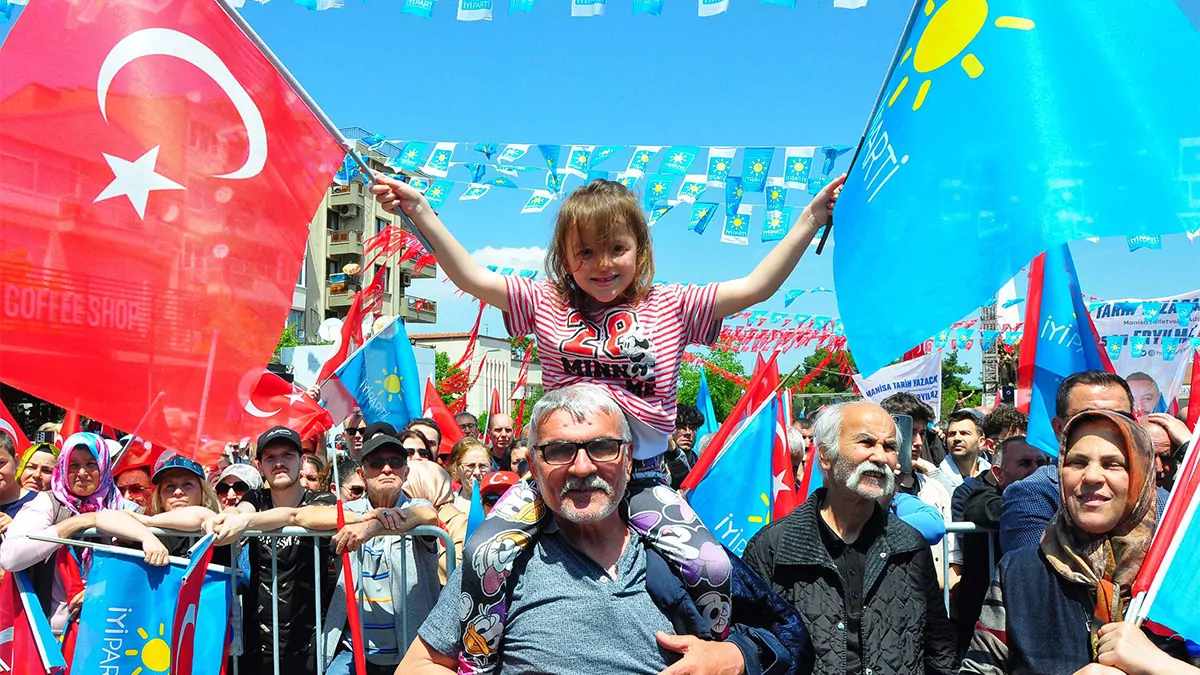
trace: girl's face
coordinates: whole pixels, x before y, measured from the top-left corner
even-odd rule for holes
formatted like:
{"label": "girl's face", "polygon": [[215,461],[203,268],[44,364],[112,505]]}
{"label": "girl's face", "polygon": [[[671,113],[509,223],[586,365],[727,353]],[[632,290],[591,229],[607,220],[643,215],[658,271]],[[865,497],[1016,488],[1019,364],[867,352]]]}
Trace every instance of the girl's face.
{"label": "girl's face", "polygon": [[170,511],[189,506],[203,505],[203,496],[199,481],[196,475],[180,470],[167,472],[161,480],[158,488],[160,492],[160,499],[165,511]]}
{"label": "girl's face", "polygon": [[28,461],[20,478],[21,487],[35,491],[49,491],[51,487],[51,480],[55,464],[55,458],[51,453],[43,451],[34,452]]}
{"label": "girl's face", "polygon": [[98,461],[86,447],[77,447],[70,452],[66,479],[66,483],[71,493],[78,497],[87,497],[93,494],[98,488],[100,484],[100,473]]}
{"label": "girl's face", "polygon": [[569,271],[575,282],[584,293],[601,305],[617,303],[635,279],[637,263],[637,253],[636,240],[628,228],[623,228],[602,242],[595,235],[585,236],[580,233],[568,238],[566,259]]}

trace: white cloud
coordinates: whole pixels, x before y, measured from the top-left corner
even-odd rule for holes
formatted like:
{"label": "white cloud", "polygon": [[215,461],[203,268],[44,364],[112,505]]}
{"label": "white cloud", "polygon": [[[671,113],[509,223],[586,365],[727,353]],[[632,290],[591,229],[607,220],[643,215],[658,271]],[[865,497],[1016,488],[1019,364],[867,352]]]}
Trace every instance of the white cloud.
{"label": "white cloud", "polygon": [[[425,298],[437,302],[438,321],[431,325],[414,325],[410,330],[415,333],[424,332],[457,332],[470,330],[477,312],[477,306],[473,297],[459,292],[456,286],[445,277],[444,271],[439,268],[437,279],[413,280],[408,292],[411,296]],[[481,265],[542,270],[545,257],[545,249],[537,246],[525,247],[496,247],[488,246],[471,252],[471,258]],[[501,337],[505,334],[499,312],[489,308],[485,313],[484,323],[488,334]]]}

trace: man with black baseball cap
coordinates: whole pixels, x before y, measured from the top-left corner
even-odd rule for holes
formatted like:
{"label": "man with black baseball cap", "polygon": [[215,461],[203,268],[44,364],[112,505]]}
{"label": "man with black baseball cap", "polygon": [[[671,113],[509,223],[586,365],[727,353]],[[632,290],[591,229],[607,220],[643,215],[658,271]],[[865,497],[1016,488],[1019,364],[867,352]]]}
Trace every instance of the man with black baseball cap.
{"label": "man with black baseball cap", "polygon": [[[359,523],[347,525],[333,539],[339,553],[344,549],[352,550],[350,558],[357,595],[363,598],[362,615],[368,675],[391,675],[437,599],[440,591],[437,540],[396,536],[415,525],[436,524],[437,514],[431,503],[423,499],[409,499],[402,490],[408,475],[408,451],[395,436],[380,434],[365,441],[358,470],[366,485],[365,497],[345,503],[347,521],[354,515],[361,519]],[[344,575],[337,574],[338,587],[331,600],[328,614],[323,624],[327,673],[349,673],[353,659],[352,639],[345,631],[347,620]],[[389,524],[386,518],[368,519],[369,513],[400,513],[402,522]]]}
{"label": "man with black baseball cap", "polygon": [[[251,665],[249,672],[273,673],[272,632],[278,633],[280,671],[295,675],[316,673],[314,557],[313,547],[319,540],[309,537],[255,538],[250,545],[251,584],[245,599],[246,613],[243,663]],[[336,498],[331,492],[307,490],[299,482],[302,449],[300,435],[287,427],[277,426],[260,435],[256,448],[256,457],[260,470],[265,477],[263,489],[249,491],[235,509],[218,514],[206,527],[217,534],[217,546],[232,543],[248,529],[268,531],[294,525],[320,531],[337,530]],[[346,523],[352,523],[379,518],[388,530],[436,523],[436,515],[425,518],[396,509],[372,510],[361,513],[346,508]],[[273,630],[271,546],[277,555],[277,600],[279,608],[278,630]],[[326,573],[322,580],[322,604],[328,606],[334,580]],[[320,571],[331,570],[330,548],[321,545]]]}

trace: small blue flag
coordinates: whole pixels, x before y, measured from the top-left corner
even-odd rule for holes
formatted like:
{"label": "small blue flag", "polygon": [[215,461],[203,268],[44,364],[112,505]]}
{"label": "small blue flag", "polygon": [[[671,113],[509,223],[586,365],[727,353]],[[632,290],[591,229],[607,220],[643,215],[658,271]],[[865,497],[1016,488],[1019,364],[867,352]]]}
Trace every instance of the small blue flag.
{"label": "small blue flag", "polygon": [[991,350],[1000,334],[998,330],[983,329],[981,332],[981,347],[982,351],[987,351]]}
{"label": "small blue flag", "polygon": [[1160,314],[1163,308],[1162,304],[1158,302],[1145,302],[1142,304],[1143,314],[1146,321],[1151,324],[1157,323]]}
{"label": "small blue flag", "polygon": [[486,158],[490,160],[494,154],[498,151],[498,143],[476,143],[474,146],[474,150],[485,155]]}
{"label": "small blue flag", "polygon": [[720,425],[717,419],[710,392],[706,374],[706,369],[702,364],[699,369],[700,377],[697,395],[696,407],[705,419],[704,423],[696,432],[697,441],[707,434],[714,433],[719,429]]}
{"label": "small blue flag", "polygon": [[1127,335],[1110,335],[1102,337],[1103,342],[1110,361],[1115,361],[1119,359],[1122,351],[1128,339]]}
{"label": "small blue flag", "polygon": [[[768,210],[766,213],[766,220],[762,231],[761,242],[769,242],[782,240],[786,236],[790,229],[794,207],[787,206],[776,210]],[[785,299],[785,307],[788,305]]]}
{"label": "small blue flag", "polygon": [[735,177],[730,177],[725,180],[725,191],[726,215],[731,216],[736,215],[741,204],[744,191],[741,178]]}
{"label": "small blue flag", "polygon": [[702,235],[715,214],[718,210],[719,204],[715,202],[695,202],[692,209],[688,229],[700,235]]}
{"label": "small blue flag", "polygon": [[1162,340],[1162,356],[1165,361],[1173,361],[1179,348],[1179,337],[1164,337]]}
{"label": "small blue flag", "polygon": [[426,198],[430,205],[435,211],[441,208],[449,196],[455,182],[448,180],[436,180],[425,193]]}
{"label": "small blue flag", "polygon": [[782,210],[786,205],[787,191],[782,178],[769,178],[767,182],[766,195],[767,201],[766,210],[771,211]]}
{"label": "small blue flag", "polygon": [[413,418],[422,417],[421,397],[422,390],[413,351],[402,319],[397,317],[353,354],[335,372],[334,376],[357,402],[367,423],[387,422],[400,429]]}
{"label": "small blue flag", "polygon": [[[397,159],[398,166],[409,170],[416,171],[422,163],[427,148],[429,144],[426,142],[410,142],[405,145]],[[406,0],[406,8],[411,0]],[[431,4],[431,9],[433,0],[428,0]]]}
{"label": "small blue flag", "polygon": [[480,524],[485,520],[486,516],[483,509],[479,488],[478,481],[472,479],[471,486],[471,494],[467,525],[465,535],[465,539],[469,539],[471,535]]}
{"label": "small blue flag", "polygon": [[597,166],[617,152],[623,149],[626,146],[612,145],[607,146],[600,146],[596,148],[591,152],[589,160],[588,169],[591,170],[597,167]]}
{"label": "small blue flag", "polygon": [[1145,358],[1148,345],[1148,337],[1135,335],[1130,338],[1131,355],[1135,358]]}
{"label": "small blue flag", "polygon": [[790,289],[785,292],[785,308],[791,305],[795,300],[806,292],[804,289]]}
{"label": "small blue flag", "polygon": [[745,190],[751,192],[763,192],[770,169],[774,151],[774,147],[762,147],[758,148],[745,148],[743,162],[743,170],[741,178],[744,184]]}
{"label": "small blue flag", "polygon": [[638,14],[643,13],[650,14],[654,16],[661,16],[663,0],[634,0],[632,14]]}
{"label": "small blue flag", "polygon": [[657,202],[666,200],[671,191],[671,189],[678,176],[670,174],[655,174],[648,177],[644,197],[644,201],[647,208],[652,208]]}
{"label": "small blue flag", "polygon": [[404,4],[401,10],[401,13],[428,19],[431,18],[435,0],[404,0]]}
{"label": "small blue flag", "polygon": [[772,461],[777,417],[776,398],[772,398],[731,434],[723,450],[694,489],[687,496],[687,500],[701,520],[723,545],[740,556],[751,537],[770,522],[774,492]]}
{"label": "small blue flag", "polygon": [[[896,54],[898,58],[836,207],[840,234],[833,252],[838,304],[858,366],[865,373],[881,368],[938,329],[976,310],[1037,254],[1063,243],[1086,238],[1185,231],[1193,169],[1181,164],[1181,144],[1200,136],[1200,77],[1200,33],[1175,1],[1017,0],[994,2],[918,2],[913,23]],[[933,258],[952,254],[989,263],[970,278],[930,275],[913,268],[888,277],[888,292],[899,298],[939,298],[920,313],[878,303],[879,285],[861,275],[880,259],[901,259],[919,239]],[[1130,216],[1129,195],[1145,206]]]}
{"label": "small blue flag", "polygon": [[667,150],[659,169],[661,173],[685,174],[699,153],[699,148],[694,146],[673,146]]}
{"label": "small blue flag", "polygon": [[1190,319],[1197,306],[1196,302],[1189,300],[1181,300],[1176,303],[1177,320],[1179,325],[1183,326],[1190,325]]}
{"label": "small blue flag", "polygon": [[711,147],[709,151],[707,170],[707,180],[709,185],[715,187],[724,186],[733,165],[733,158],[736,151],[735,147]]}
{"label": "small blue flag", "polygon": [[334,183],[338,185],[347,185],[360,175],[360,167],[351,155],[347,155],[335,175],[334,179]]}

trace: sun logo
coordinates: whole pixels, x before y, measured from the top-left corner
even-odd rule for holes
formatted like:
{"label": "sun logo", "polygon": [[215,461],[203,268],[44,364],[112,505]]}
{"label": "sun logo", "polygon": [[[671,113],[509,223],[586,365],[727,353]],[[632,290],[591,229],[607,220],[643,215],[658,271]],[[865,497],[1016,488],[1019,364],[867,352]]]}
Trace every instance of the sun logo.
{"label": "sun logo", "polygon": [[[905,64],[912,56],[912,65],[915,72],[923,75],[939,69],[957,58],[967,49],[986,24],[989,10],[987,0],[947,0],[935,11],[935,0],[926,0],[924,14],[930,17],[915,48],[909,47],[901,59],[900,65]],[[1029,31],[1036,26],[1031,19],[1011,16],[999,16],[993,24],[999,28]],[[975,54],[967,52],[958,63],[971,79],[979,78],[984,73],[984,66]],[[932,79],[925,79],[920,86],[911,108],[915,111],[922,107],[931,86]],[[893,105],[909,83],[909,77],[905,75],[888,101],[888,108]]]}
{"label": "sun logo", "polygon": [[393,367],[390,371],[386,368],[382,369],[382,380],[375,380],[376,384],[381,386],[382,391],[381,395],[386,394],[388,403],[390,403],[396,398],[401,398],[402,380],[404,379],[398,375],[398,367]]}
{"label": "sun logo", "polygon": [[746,519],[751,523],[762,524],[769,524],[771,521],[771,514],[770,501],[767,494],[763,493],[760,494],[760,498],[763,503],[765,508],[764,515],[760,516],[750,516]]}
{"label": "sun logo", "polygon": [[146,670],[162,673],[167,672],[170,668],[170,645],[162,638],[165,634],[165,625],[160,623],[158,629],[158,637],[151,638],[144,628],[139,627],[136,632],[145,641],[140,651],[136,649],[129,649],[124,652],[125,656],[135,657],[139,656],[143,665],[136,667],[130,675],[140,675]]}

